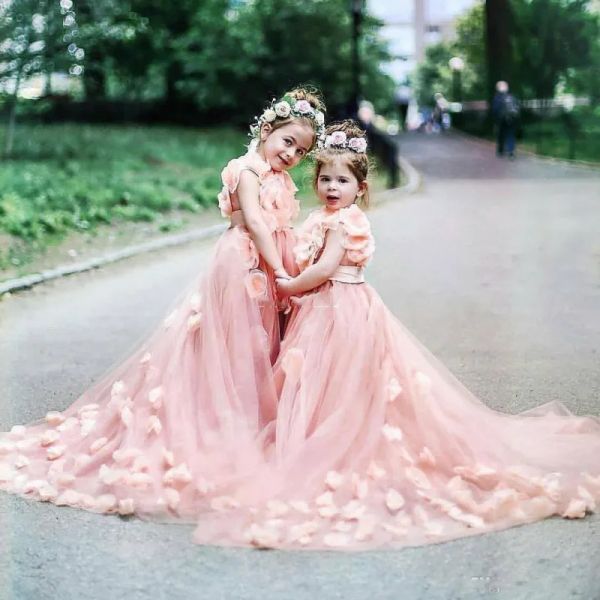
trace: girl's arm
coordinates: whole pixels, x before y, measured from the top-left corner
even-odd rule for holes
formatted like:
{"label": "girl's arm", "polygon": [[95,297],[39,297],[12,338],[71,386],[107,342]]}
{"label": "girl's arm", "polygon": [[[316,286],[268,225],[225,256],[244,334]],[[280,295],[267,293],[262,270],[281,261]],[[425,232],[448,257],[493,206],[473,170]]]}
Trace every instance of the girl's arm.
{"label": "girl's arm", "polygon": [[318,261],[306,269],[298,276],[290,280],[277,279],[277,286],[279,291],[282,296],[296,295],[307,291],[317,287],[329,279],[339,265],[345,253],[345,249],[342,245],[342,231],[340,226],[337,230],[328,230],[326,234],[323,251]]}
{"label": "girl's arm", "polygon": [[280,255],[276,247],[271,233],[267,227],[262,216],[258,202],[259,194],[259,181],[256,175],[250,171],[245,170],[240,173],[239,183],[237,189],[237,195],[244,218],[245,225],[259,253],[275,272],[278,277],[289,277],[285,269]]}

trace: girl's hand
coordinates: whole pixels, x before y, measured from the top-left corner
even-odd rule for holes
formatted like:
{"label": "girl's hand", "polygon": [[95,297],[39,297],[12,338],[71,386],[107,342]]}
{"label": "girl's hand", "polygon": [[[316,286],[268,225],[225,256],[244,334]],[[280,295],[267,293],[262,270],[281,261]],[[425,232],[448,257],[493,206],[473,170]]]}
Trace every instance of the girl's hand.
{"label": "girl's hand", "polygon": [[277,289],[278,296],[283,299],[283,298],[287,298],[290,294],[291,283],[291,279],[288,275],[288,278],[283,278],[277,277],[275,282]]}
{"label": "girl's hand", "polygon": [[274,273],[276,279],[291,279],[291,277],[284,268],[280,268],[275,270]]}

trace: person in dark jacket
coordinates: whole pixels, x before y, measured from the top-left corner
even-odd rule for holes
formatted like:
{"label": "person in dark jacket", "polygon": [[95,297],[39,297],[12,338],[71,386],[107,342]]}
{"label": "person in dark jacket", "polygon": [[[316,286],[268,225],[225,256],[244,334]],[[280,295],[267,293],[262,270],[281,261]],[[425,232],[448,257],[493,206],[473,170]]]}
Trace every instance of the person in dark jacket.
{"label": "person in dark jacket", "polygon": [[501,156],[506,153],[512,159],[514,158],[515,146],[515,133],[520,111],[519,104],[517,98],[509,92],[509,87],[507,81],[498,81],[496,85],[496,93],[493,99],[492,108],[492,114],[497,126],[497,155]]}

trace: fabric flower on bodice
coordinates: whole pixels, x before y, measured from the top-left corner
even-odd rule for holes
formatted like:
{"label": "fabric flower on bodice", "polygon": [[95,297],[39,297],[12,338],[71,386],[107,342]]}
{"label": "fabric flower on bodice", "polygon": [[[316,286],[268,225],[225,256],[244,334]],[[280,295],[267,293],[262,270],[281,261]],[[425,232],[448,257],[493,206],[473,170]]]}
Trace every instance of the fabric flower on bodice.
{"label": "fabric flower on bodice", "polygon": [[369,221],[361,209],[357,205],[353,204],[348,207],[333,212],[324,207],[312,212],[299,230],[297,243],[294,248],[294,254],[298,267],[302,271],[315,262],[324,245],[327,230],[337,230],[341,224],[343,234],[342,243],[346,251],[345,258],[359,267],[366,265],[374,252],[374,241],[371,234]]}

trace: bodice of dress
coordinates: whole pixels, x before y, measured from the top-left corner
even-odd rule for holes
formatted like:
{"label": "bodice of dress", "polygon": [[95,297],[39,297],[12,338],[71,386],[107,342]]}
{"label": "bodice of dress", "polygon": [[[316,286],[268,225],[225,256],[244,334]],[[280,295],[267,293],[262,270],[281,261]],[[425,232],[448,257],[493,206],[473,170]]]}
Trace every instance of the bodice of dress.
{"label": "bodice of dress", "polygon": [[218,196],[219,206],[222,216],[230,218],[234,226],[243,222],[235,194],[238,185],[241,172],[247,167],[258,175],[260,184],[259,193],[259,204],[264,221],[271,232],[291,227],[293,220],[297,217],[299,210],[299,204],[295,196],[297,189],[290,176],[286,171],[274,171],[266,161],[251,147],[245,155],[231,160],[223,170],[221,176],[223,187]]}
{"label": "bodice of dress", "polygon": [[363,271],[365,266],[373,255],[375,246],[369,222],[365,214],[355,203],[348,207],[333,211],[323,207],[312,212],[300,228],[298,232],[298,241],[294,248],[294,254],[298,267],[302,271],[315,262],[324,247],[327,230],[336,230],[341,227],[342,233],[342,245],[346,249],[341,263],[349,263],[340,265],[331,279],[349,283],[359,283],[364,281]]}

